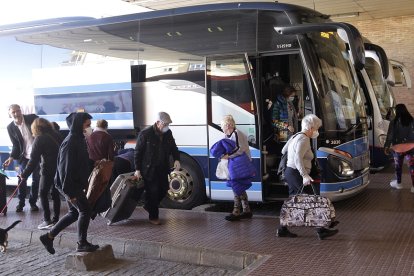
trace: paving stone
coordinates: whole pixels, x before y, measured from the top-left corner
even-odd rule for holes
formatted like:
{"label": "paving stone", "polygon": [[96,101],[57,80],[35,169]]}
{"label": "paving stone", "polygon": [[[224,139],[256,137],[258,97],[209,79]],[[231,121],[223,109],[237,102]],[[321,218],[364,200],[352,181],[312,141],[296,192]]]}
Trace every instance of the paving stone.
{"label": "paving stone", "polygon": [[114,261],[114,254],[111,245],[104,245],[94,252],[78,252],[69,254],[66,258],[65,268],[70,269],[81,271],[87,271],[96,269],[103,265],[101,264],[107,264],[110,262]]}

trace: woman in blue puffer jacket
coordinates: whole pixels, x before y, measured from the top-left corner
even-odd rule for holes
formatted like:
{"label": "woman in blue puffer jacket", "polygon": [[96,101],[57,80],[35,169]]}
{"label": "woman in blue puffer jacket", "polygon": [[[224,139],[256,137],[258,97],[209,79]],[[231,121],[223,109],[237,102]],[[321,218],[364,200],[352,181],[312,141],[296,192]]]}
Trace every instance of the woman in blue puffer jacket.
{"label": "woman in blue puffer jacket", "polygon": [[[229,159],[229,167],[230,175],[234,174],[235,176],[231,177],[228,182],[228,186],[231,186],[234,194],[234,207],[232,213],[224,218],[229,221],[237,221],[241,219],[248,219],[252,218],[252,213],[250,209],[246,190],[251,187],[251,179],[254,175],[254,173],[247,165],[247,177],[246,174],[246,159],[251,169],[251,156],[247,138],[245,134],[236,129],[235,122],[231,115],[227,115],[222,119],[221,126],[226,138],[235,142],[236,148],[232,153],[224,155],[220,158]],[[240,214],[240,207],[242,207],[242,211]],[[236,176],[240,174],[240,178]],[[232,161],[234,165],[230,164]]]}

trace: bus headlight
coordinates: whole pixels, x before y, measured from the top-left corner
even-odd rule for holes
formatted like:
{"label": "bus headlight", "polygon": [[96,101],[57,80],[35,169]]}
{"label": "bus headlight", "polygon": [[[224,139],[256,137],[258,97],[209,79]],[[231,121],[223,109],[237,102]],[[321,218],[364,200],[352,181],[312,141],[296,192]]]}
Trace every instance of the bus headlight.
{"label": "bus headlight", "polygon": [[352,169],[352,165],[348,162],[339,158],[336,156],[331,155],[329,156],[328,157],[328,163],[333,172],[339,177],[349,177],[353,175],[354,174],[354,170]]}

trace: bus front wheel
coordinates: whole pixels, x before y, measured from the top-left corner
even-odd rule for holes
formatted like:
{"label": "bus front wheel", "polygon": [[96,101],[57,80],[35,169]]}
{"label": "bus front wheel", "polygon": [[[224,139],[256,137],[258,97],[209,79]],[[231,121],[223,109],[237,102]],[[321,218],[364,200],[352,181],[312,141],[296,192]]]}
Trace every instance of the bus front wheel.
{"label": "bus front wheel", "polygon": [[206,199],[205,187],[201,171],[197,163],[190,157],[182,153],[180,157],[181,161],[181,170],[171,172],[169,176],[169,189],[167,195],[161,203],[162,207],[177,209],[191,209],[204,203]]}

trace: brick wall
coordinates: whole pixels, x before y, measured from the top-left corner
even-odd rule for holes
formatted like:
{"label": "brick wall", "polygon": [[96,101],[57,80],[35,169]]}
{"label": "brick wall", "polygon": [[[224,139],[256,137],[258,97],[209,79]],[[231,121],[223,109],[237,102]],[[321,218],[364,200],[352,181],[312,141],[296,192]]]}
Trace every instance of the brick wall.
{"label": "brick wall", "polygon": [[[370,41],[383,47],[386,52],[389,59],[393,59],[403,63],[406,66],[410,73],[411,79],[414,80],[414,16],[400,16],[398,17],[394,17],[382,19],[358,21],[352,21],[351,23],[358,28],[362,35],[369,39]],[[398,104],[403,102],[414,116],[414,88],[409,89],[393,87],[393,91]]]}

